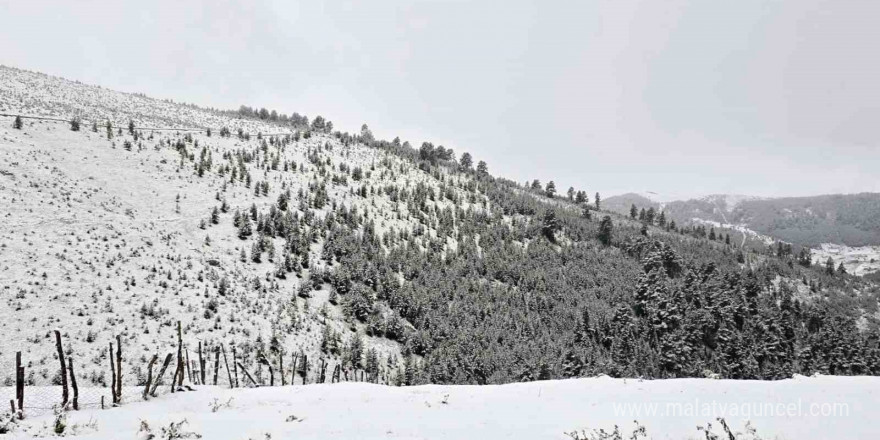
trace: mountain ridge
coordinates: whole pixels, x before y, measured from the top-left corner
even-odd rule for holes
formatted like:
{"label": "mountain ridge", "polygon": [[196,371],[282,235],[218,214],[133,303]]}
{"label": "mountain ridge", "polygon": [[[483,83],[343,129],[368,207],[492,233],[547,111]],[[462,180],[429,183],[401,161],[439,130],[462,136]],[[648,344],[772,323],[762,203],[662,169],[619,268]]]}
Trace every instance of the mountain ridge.
{"label": "mountain ridge", "polygon": [[604,202],[609,209],[627,215],[633,203],[639,208],[663,208],[667,215],[679,222],[688,222],[695,218],[729,224],[745,226],[755,231],[783,241],[803,246],[817,247],[824,243],[832,243],[858,247],[880,244],[880,221],[876,220],[880,214],[880,193],[863,192],[851,194],[828,194],[812,196],[778,197],[771,198],[721,194],[691,199],[660,203],[640,195],[630,193],[606,198]]}

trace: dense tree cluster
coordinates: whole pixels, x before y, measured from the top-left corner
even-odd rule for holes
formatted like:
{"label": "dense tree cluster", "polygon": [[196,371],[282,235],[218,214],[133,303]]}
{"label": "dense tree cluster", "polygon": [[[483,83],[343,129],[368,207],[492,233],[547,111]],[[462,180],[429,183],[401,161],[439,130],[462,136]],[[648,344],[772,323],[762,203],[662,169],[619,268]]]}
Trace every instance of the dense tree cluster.
{"label": "dense tree cluster", "polygon": [[237,111],[225,113],[233,113],[237,116],[242,118],[257,119],[263,121],[277,123],[281,125],[298,128],[310,128],[315,131],[323,133],[331,133],[333,130],[333,123],[319,115],[314,118],[310,123],[308,117],[295,112],[290,115],[280,113],[275,110],[269,110],[265,108],[254,108],[249,106],[241,105]]}
{"label": "dense tree cluster", "polygon": [[[484,161],[473,174],[470,154],[456,164],[452,151],[426,143],[418,150],[401,141],[371,141],[370,145],[412,162],[435,183],[388,180],[380,186],[370,176],[399,172],[393,161],[383,161],[368,169],[329,162],[320,149],[309,149],[308,163],[287,162],[280,153],[293,136],[260,138],[258,147],[225,153],[220,163],[210,164],[210,155],[203,151],[197,162],[188,141],[178,147],[190,160],[224,176],[229,184],[253,187],[256,198],[269,195],[268,181],[251,179],[253,170],[298,173],[310,166],[308,191],[283,191],[266,210],[252,206],[231,211],[238,237],[249,245],[242,249],[242,261],[275,264],[275,278],[301,277],[295,296],[310,297],[315,290],[330,289],[330,304],[338,304],[349,319],[362,324],[367,335],[400,341],[405,356],[400,383],[495,383],[601,374],[617,376],[684,377],[715,375],[732,378],[778,379],[795,373],[880,374],[877,322],[857,325],[862,310],[877,311],[877,295],[836,269],[827,274],[808,264],[798,264],[790,249],[749,258],[724,235],[703,226],[679,229],[656,209],[632,210],[627,218],[602,211],[599,193],[589,207],[585,191],[568,190],[567,197],[558,197],[554,182],[523,185],[489,175]],[[352,196],[387,199],[413,227],[379,229],[369,213],[329,197],[329,188],[350,184]],[[364,349],[359,335],[346,343],[329,328],[320,339],[326,354],[343,356],[349,365],[376,372],[377,357]],[[310,257],[310,246],[320,244],[321,270]],[[343,145],[365,139],[338,134]],[[206,223],[217,224],[218,208],[212,211]]]}

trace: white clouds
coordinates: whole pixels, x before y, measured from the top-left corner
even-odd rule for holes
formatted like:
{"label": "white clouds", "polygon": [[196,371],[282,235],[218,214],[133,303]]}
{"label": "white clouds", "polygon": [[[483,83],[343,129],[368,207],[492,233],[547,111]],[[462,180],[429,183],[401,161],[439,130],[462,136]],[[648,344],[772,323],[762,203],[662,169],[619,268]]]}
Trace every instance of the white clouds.
{"label": "white clouds", "polygon": [[[878,186],[871,170],[877,166],[875,121],[880,117],[880,61],[876,59],[880,43],[873,21],[880,9],[874,2],[812,0],[716,2],[677,0],[669,2],[621,1],[539,3],[530,1],[495,3],[419,1],[402,5],[391,2],[157,2],[134,6],[109,2],[0,4],[0,25],[15,43],[0,50],[0,62],[121,89],[220,107],[248,104],[329,117],[342,129],[355,130],[365,121],[381,136],[403,135],[415,143],[430,139],[487,160],[491,168],[518,180],[534,178],[606,192],[652,189],[667,193],[694,193],[693,179],[704,179],[699,192],[753,192],[762,195],[824,192],[831,187],[850,192]],[[867,177],[841,182],[840,175],[811,174],[829,166]],[[735,188],[745,175],[753,185]],[[773,163],[783,170],[769,169],[761,163]]]}

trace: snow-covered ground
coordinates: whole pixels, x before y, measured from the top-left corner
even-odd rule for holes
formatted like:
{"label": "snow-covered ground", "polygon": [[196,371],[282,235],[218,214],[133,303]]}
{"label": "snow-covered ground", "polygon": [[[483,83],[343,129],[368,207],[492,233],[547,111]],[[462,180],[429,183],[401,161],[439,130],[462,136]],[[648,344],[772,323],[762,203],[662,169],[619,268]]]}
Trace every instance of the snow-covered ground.
{"label": "snow-covered ground", "polygon": [[[440,191],[441,181],[395,155],[357,143],[344,144],[334,136],[317,132],[281,146],[280,136],[262,138],[254,133],[288,132],[294,129],[64,80],[54,77],[0,66],[0,112],[68,118],[77,113],[84,121],[81,131],[71,131],[68,123],[25,119],[22,130],[12,128],[12,117],[0,117],[0,299],[0,385],[12,382],[14,352],[22,351],[29,385],[50,385],[56,372],[53,330],[58,328],[86,386],[106,384],[106,349],[117,333],[125,340],[126,381],[141,381],[148,358],[157,353],[162,357],[176,341],[175,323],[181,320],[187,346],[194,355],[199,342],[208,347],[236,344],[240,351],[276,339],[290,362],[294,353],[307,353],[312,375],[324,357],[331,371],[342,360],[319,350],[325,327],[339,335],[340,344],[349,344],[366,326],[345,318],[341,307],[330,302],[330,285],[318,286],[308,299],[298,297],[296,292],[316,270],[329,268],[322,258],[323,239],[314,239],[302,257],[310,266],[279,280],[275,275],[276,263],[267,252],[260,262],[250,258],[258,233],[246,240],[238,239],[232,213],[253,206],[264,215],[286,190],[292,195],[290,211],[304,219],[300,203],[307,204],[315,186],[324,184],[330,204],[314,211],[319,219],[339,205],[354,209],[372,223],[380,236],[390,229],[402,232],[425,226],[405,205],[380,191],[391,184],[411,192],[420,184]],[[382,369],[390,374],[398,368],[399,344],[389,339],[364,335],[365,346],[382,356]],[[145,130],[137,139],[126,130],[129,119],[144,127],[213,127],[215,134]],[[251,131],[251,139],[219,136],[219,127]],[[212,163],[200,178],[193,164],[203,151]],[[103,122],[109,118],[116,129],[109,140],[104,128],[93,132],[91,121]],[[253,176],[253,184],[230,179],[232,167]],[[221,209],[223,200],[230,212],[219,212],[217,225],[210,222],[212,208]],[[271,238],[274,254],[279,255],[285,244],[282,238]],[[376,193],[362,198],[353,191],[370,186]],[[451,203],[438,199],[427,203],[442,210]],[[266,183],[265,195],[255,196],[254,185]],[[219,294],[221,280],[228,280],[228,294]],[[185,160],[175,146],[179,143],[191,156]],[[363,176],[356,181],[351,169],[363,169]],[[246,163],[237,159],[244,153],[255,159]],[[449,191],[465,194],[456,184]],[[301,231],[310,232],[303,219]],[[298,166],[287,171],[288,162]]]}
{"label": "snow-covered ground", "polygon": [[826,260],[830,257],[836,266],[842,262],[848,273],[861,276],[875,272],[880,270],[880,246],[874,246],[852,247],[839,244],[827,243],[823,243],[820,248],[812,250],[812,255],[817,264],[824,264]]}
{"label": "snow-covered ground", "polygon": [[694,217],[692,221],[699,224],[702,224],[717,228],[723,228],[738,231],[743,235],[743,245],[745,242],[746,238],[752,239],[768,245],[774,244],[777,240],[753,230],[742,224],[732,224],[703,219]]}
{"label": "snow-covered ground", "polygon": [[[646,428],[649,438],[666,439],[706,438],[696,427],[711,424],[715,433],[723,432],[717,417],[723,417],[733,431],[745,433],[749,424],[761,439],[875,439],[880,431],[880,377],[798,377],[781,381],[745,381],[698,379],[653,380],[597,378],[534,382],[493,386],[442,386],[392,387],[360,383],[348,383],[232,390],[205,386],[197,391],[161,396],[148,402],[133,402],[108,410],[95,409],[68,413],[66,432],[86,440],[148,439],[146,432],[137,433],[144,422],[159,439],[162,428],[186,419],[182,429],[212,440],[321,439],[566,439],[571,431],[621,428],[625,439],[636,426],[634,420]],[[9,438],[25,438],[51,432],[55,417],[48,415],[23,420]]]}

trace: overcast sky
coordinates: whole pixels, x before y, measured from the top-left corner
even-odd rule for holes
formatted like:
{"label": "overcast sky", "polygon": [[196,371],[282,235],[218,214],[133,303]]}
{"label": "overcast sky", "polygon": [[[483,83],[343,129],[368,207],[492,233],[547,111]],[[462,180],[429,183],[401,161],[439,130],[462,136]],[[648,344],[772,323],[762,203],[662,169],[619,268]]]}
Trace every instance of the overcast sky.
{"label": "overcast sky", "polygon": [[0,1],[0,63],[43,72],[119,90],[225,108],[248,105],[329,118],[337,128],[354,132],[366,122],[377,136],[390,139],[397,135],[417,146],[425,139],[486,160],[492,173],[517,180],[554,180],[563,191],[570,186],[604,194],[654,191],[663,199],[729,192],[765,196],[880,191],[880,25],[880,0],[640,1],[525,1],[305,2],[147,1]]}

